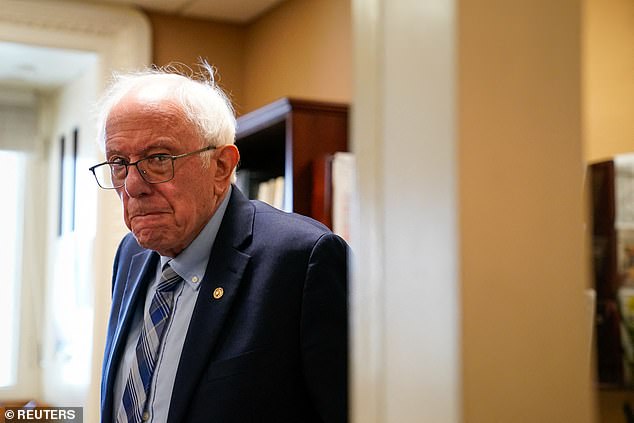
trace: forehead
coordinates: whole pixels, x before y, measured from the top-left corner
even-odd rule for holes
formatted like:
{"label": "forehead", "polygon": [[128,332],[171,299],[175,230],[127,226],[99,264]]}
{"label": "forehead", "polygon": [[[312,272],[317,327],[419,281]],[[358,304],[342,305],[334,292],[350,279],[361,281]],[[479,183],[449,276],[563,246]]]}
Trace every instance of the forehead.
{"label": "forehead", "polygon": [[128,95],[113,107],[106,122],[106,138],[105,143],[106,151],[123,151],[132,152],[141,151],[156,146],[162,146],[176,148],[180,146],[187,148],[200,145],[200,139],[194,126],[187,118],[180,108],[174,102],[167,100],[154,100],[133,95]]}

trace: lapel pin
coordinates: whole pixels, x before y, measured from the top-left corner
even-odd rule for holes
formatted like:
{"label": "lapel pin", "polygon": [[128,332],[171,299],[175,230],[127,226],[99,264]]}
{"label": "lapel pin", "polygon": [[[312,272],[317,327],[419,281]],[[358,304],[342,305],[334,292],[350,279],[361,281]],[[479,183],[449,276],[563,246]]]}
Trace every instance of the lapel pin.
{"label": "lapel pin", "polygon": [[217,287],[213,292],[213,298],[217,300],[221,298],[224,294],[224,289],[221,287]]}

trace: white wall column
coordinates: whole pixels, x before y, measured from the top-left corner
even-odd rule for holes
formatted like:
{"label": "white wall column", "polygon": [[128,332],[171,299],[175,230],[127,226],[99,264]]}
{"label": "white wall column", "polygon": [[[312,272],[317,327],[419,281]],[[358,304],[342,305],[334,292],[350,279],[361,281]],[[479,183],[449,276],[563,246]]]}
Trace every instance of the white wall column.
{"label": "white wall column", "polygon": [[353,150],[357,157],[358,175],[358,208],[353,219],[354,277],[352,285],[352,416],[354,422],[458,422],[460,418],[459,302],[457,245],[455,127],[455,14],[453,1],[387,0],[353,0],[354,37],[354,86],[352,128]]}

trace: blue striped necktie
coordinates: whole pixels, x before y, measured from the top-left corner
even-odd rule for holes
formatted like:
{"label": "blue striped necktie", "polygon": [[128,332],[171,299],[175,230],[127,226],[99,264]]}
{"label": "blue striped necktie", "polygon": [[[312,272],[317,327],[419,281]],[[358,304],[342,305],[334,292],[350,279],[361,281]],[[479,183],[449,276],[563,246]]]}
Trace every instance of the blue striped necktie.
{"label": "blue striped necktie", "polygon": [[149,309],[149,313],[145,316],[140,336],[136,348],[136,352],[124,390],[122,404],[116,417],[116,423],[142,422],[148,420],[150,414],[146,408],[146,404],[161,341],[172,311],[175,289],[182,280],[168,264],[164,270]]}

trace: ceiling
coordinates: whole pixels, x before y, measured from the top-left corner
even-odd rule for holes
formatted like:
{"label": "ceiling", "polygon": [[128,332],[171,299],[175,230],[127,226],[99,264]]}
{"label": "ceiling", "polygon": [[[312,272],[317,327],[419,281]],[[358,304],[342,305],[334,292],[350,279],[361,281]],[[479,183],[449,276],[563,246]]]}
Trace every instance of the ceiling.
{"label": "ceiling", "polygon": [[[0,100],[6,88],[50,90],[63,85],[96,63],[97,57],[92,53],[41,47],[0,41]],[[287,0],[75,0],[83,3],[88,2],[104,4],[114,4],[132,6],[151,11],[181,16],[243,24],[252,21],[270,9]]]}
{"label": "ceiling", "polygon": [[139,7],[146,10],[182,16],[217,20],[236,23],[246,23],[255,19],[268,10],[281,3],[287,0],[83,0],[96,3],[106,4],[104,3],[131,5]]}

